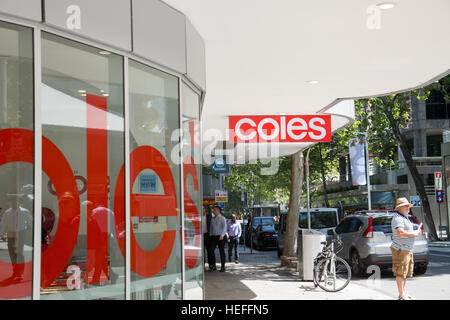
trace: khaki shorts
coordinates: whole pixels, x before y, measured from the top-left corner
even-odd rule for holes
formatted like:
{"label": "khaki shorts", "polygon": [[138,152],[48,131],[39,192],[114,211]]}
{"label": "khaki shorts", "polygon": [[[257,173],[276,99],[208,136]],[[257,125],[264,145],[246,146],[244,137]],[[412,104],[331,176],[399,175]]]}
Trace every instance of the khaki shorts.
{"label": "khaki shorts", "polygon": [[396,250],[391,247],[392,257],[392,261],[393,265],[392,268],[394,276],[406,278],[407,277],[412,277],[413,275],[414,264],[413,253],[408,251],[400,250]]}

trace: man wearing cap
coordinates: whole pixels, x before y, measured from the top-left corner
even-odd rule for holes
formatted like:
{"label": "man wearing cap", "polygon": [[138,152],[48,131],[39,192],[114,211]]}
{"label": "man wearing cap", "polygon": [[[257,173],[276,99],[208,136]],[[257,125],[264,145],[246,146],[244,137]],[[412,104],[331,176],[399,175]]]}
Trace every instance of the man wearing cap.
{"label": "man wearing cap", "polygon": [[420,236],[420,229],[416,231],[413,230],[413,225],[408,218],[408,216],[410,209],[413,205],[409,203],[407,199],[403,197],[397,199],[396,204],[396,213],[395,213],[391,223],[392,231],[392,243],[391,247],[393,267],[392,268],[396,280],[399,293],[399,300],[415,300],[415,298],[406,293],[406,278],[413,276],[414,263],[413,256],[413,250],[415,238]]}

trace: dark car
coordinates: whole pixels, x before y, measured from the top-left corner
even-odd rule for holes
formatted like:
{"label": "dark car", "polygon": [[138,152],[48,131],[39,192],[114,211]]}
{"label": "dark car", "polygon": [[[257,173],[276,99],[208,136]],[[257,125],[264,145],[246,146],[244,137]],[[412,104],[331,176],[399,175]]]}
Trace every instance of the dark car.
{"label": "dark car", "polygon": [[274,217],[269,217],[265,216],[267,217],[253,217],[250,221],[245,227],[245,244],[250,247],[250,237],[256,232],[256,228],[261,224],[272,224],[276,223]]}
{"label": "dark car", "polygon": [[274,223],[265,223],[259,224],[256,228],[255,232],[253,235],[253,247],[258,250],[269,248],[277,248],[277,232]]}

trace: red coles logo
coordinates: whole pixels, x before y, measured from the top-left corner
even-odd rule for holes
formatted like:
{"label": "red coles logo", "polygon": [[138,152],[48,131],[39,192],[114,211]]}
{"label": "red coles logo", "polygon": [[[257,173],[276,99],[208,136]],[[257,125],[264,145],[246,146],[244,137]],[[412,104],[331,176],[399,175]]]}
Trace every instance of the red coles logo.
{"label": "red coles logo", "polygon": [[230,142],[331,142],[331,115],[293,115],[283,116],[280,115],[276,116],[229,116],[229,138]]}

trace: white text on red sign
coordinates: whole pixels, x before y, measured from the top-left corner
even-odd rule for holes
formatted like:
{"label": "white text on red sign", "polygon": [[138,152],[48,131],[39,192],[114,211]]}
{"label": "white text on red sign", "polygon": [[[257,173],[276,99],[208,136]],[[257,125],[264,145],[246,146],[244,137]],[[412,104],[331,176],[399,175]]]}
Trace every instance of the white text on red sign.
{"label": "white text on red sign", "polygon": [[331,142],[331,115],[290,115],[284,116],[276,115],[274,116],[229,116],[229,141],[232,142]]}

